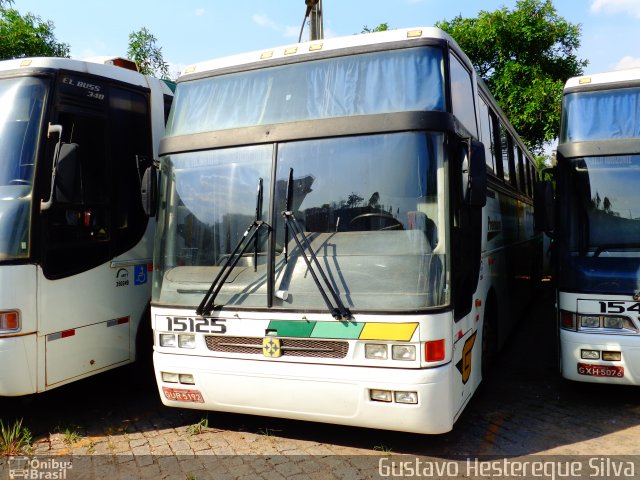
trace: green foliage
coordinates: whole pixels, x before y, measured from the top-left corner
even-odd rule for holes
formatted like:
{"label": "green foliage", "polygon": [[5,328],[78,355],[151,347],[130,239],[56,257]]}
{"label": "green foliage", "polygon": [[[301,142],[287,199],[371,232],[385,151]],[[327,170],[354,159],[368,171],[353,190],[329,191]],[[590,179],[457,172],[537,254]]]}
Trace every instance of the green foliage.
{"label": "green foliage", "polygon": [[156,45],[157,39],[146,27],[142,27],[138,32],[132,32],[129,36],[129,45],[127,53],[128,57],[136,63],[140,72],[146,75],[152,75],[164,79],[169,79],[169,65],[164,61],[161,47]]}
{"label": "green foliage", "polygon": [[63,57],[69,57],[69,45],[57,41],[53,32],[54,24],[50,21],[43,21],[40,17],[30,13],[22,15],[16,10],[7,7],[12,4],[13,0],[4,0],[0,5],[0,59],[6,59],[36,56]]}
{"label": "green foliage", "polygon": [[373,447],[373,450],[378,451],[386,455],[390,455],[393,454],[393,451],[391,447],[381,444],[382,445],[377,445]]}
{"label": "green foliage", "polygon": [[502,108],[529,148],[536,153],[541,153],[545,143],[556,139],[559,126],[562,91],[564,84],[569,77],[580,75],[588,62],[577,58],[577,50],[580,45],[581,25],[571,24],[558,15],[551,0],[518,0],[515,9],[510,11],[505,7],[493,12],[480,11],[477,18],[463,18],[459,16],[450,21],[443,21],[435,24],[451,35],[469,57],[480,75],[486,82]]}
{"label": "green foliage", "polygon": [[200,434],[204,431],[209,428],[208,416],[204,416],[200,421],[195,424],[188,426],[186,430],[186,433],[191,436]]}
{"label": "green foliage", "polygon": [[27,453],[31,446],[32,439],[32,435],[29,429],[22,426],[22,419],[14,421],[13,425],[5,425],[1,419],[0,422],[0,455],[11,456]]}
{"label": "green foliage", "polygon": [[64,443],[68,445],[72,445],[78,442],[82,437],[80,433],[73,427],[66,427],[62,432],[64,439]]}
{"label": "green foliage", "polygon": [[369,27],[365,25],[362,30],[361,33],[369,33],[385,31],[389,30],[389,24],[385,22],[386,23],[381,23],[381,24],[374,28],[369,28]]}

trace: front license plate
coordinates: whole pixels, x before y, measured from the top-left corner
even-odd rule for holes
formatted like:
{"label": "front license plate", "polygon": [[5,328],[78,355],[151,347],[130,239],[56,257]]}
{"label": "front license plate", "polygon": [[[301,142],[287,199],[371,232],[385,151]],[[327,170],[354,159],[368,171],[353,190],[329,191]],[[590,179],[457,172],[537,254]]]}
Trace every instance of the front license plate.
{"label": "front license plate", "polygon": [[177,389],[172,388],[162,387],[164,395],[168,400],[185,402],[204,403],[203,395],[197,390]]}
{"label": "front license plate", "polygon": [[578,374],[582,375],[599,377],[618,378],[624,378],[624,367],[620,366],[593,365],[581,363],[577,363],[577,368]]}

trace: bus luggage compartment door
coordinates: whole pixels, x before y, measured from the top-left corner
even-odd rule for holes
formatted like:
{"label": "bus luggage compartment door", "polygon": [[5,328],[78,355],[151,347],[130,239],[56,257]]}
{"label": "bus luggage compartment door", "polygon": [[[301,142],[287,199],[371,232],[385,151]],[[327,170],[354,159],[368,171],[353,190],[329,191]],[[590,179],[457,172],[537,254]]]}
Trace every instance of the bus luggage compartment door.
{"label": "bus luggage compartment door", "polygon": [[78,328],[53,333],[46,336],[46,383],[47,387],[78,377],[129,361],[130,357],[130,321],[129,317],[125,317]]}

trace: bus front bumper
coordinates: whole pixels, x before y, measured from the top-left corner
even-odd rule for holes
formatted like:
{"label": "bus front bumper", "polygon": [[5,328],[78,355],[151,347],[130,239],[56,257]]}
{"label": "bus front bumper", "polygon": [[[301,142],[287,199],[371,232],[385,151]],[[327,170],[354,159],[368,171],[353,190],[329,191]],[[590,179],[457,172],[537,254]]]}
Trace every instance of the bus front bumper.
{"label": "bus front bumper", "polygon": [[[640,336],[612,335],[598,335],[562,330],[560,334],[561,344],[561,363],[563,377],[573,381],[630,385],[640,385]],[[621,361],[602,361],[602,352],[621,352]],[[589,359],[582,356],[582,351],[589,352],[599,352],[600,359]]]}
{"label": "bus front bumper", "polygon": [[[450,364],[430,369],[401,369],[304,364],[177,355],[170,355],[154,352],[154,362],[159,393],[163,403],[168,406],[278,417],[292,419],[429,434],[445,433],[451,430],[457,410],[451,388],[454,367]],[[383,390],[393,392],[417,392],[417,404],[377,401],[370,399],[370,390]],[[193,375],[194,385],[163,382],[161,372]]]}
{"label": "bus front bumper", "polygon": [[36,333],[27,335],[7,337],[0,337],[0,396],[19,396],[31,394],[36,392],[35,376],[36,362]]}

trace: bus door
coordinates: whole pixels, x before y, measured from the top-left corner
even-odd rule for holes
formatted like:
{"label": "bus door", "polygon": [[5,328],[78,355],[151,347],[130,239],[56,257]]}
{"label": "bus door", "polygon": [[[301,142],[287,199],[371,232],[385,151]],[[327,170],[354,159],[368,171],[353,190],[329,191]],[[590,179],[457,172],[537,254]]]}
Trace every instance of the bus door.
{"label": "bus door", "polygon": [[451,189],[451,206],[453,210],[452,235],[452,257],[454,322],[452,332],[454,345],[453,360],[458,376],[454,376],[453,385],[454,398],[460,398],[459,412],[475,390],[480,378],[480,360],[482,343],[480,325],[480,316],[476,310],[475,295],[481,274],[482,210],[486,203],[486,192],[487,188],[484,146],[477,142],[469,142],[462,139],[453,142],[450,166]]}
{"label": "bus door", "polygon": [[152,155],[148,92],[112,84],[104,79],[73,73],[62,73],[58,79],[56,104],[51,115],[52,132],[45,150],[44,167],[39,170],[42,202],[40,217],[40,271],[38,276],[39,356],[45,359],[47,375],[39,380],[40,388],[49,386],[133,360],[137,327],[150,299],[151,230],[146,234],[148,221],[142,209],[140,195],[140,177]]}

